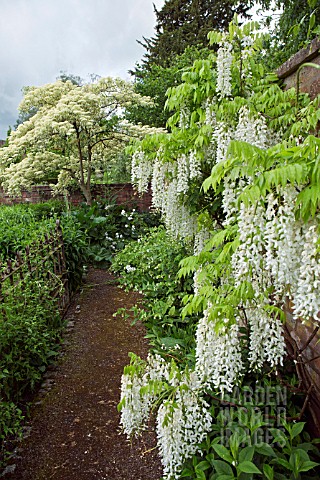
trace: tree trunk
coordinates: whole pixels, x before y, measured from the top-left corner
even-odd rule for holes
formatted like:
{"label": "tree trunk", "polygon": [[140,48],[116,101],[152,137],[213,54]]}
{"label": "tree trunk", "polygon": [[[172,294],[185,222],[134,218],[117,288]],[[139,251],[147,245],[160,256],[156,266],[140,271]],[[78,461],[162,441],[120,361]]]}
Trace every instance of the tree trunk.
{"label": "tree trunk", "polygon": [[81,182],[82,183],[79,183],[80,188],[86,200],[87,205],[91,206],[92,204],[92,194],[89,185],[89,188],[87,188],[85,184]]}

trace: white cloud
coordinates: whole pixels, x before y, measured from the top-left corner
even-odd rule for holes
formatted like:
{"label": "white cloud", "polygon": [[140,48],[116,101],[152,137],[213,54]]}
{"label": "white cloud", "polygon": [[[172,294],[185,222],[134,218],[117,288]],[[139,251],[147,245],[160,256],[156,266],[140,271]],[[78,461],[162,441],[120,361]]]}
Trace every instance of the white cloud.
{"label": "white cloud", "polygon": [[91,73],[107,76],[120,76],[128,79],[128,72],[143,55],[144,49],[135,41],[153,35],[154,20],[153,3],[160,9],[165,0],[0,0],[0,138],[5,138],[8,126],[14,124],[18,116],[17,108],[21,98],[21,87],[28,85],[40,85],[52,82],[63,71],[84,77]]}

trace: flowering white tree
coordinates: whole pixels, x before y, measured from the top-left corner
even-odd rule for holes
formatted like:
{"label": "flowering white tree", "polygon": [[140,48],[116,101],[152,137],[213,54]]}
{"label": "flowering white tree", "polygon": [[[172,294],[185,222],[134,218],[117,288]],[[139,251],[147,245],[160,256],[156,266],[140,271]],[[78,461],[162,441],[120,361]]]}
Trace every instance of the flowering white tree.
{"label": "flowering white tree", "polygon": [[88,204],[92,203],[90,184],[93,173],[103,170],[106,161],[122,149],[131,137],[141,138],[147,133],[155,132],[155,130],[145,126],[131,124],[123,119],[124,109],[132,104],[143,105],[150,105],[150,100],[135,93],[131,84],[123,80],[108,77],[99,79],[97,82],[80,86],[68,81],[64,82],[60,80],[40,87],[29,87],[25,89],[25,96],[19,107],[21,113],[32,110],[37,112],[9,135],[7,147],[1,149],[0,160],[0,178],[5,189],[10,193],[15,193],[23,187],[27,188],[34,184],[53,179],[57,189],[65,189],[72,184],[78,184]]}

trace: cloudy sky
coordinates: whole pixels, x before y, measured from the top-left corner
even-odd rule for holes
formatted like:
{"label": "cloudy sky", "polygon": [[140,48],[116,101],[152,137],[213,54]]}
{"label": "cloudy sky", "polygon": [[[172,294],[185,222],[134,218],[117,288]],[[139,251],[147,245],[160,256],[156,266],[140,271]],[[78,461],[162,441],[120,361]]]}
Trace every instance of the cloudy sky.
{"label": "cloudy sky", "polygon": [[21,90],[22,86],[37,85],[53,82],[62,70],[88,79],[88,74],[97,74],[103,76],[119,76],[126,79],[130,78],[127,72],[141,59],[144,50],[135,40],[154,35],[155,15],[153,11],[153,3],[160,9],[165,0],[0,0],[0,139],[5,139],[8,126],[15,124],[18,114],[17,107],[22,97]]}

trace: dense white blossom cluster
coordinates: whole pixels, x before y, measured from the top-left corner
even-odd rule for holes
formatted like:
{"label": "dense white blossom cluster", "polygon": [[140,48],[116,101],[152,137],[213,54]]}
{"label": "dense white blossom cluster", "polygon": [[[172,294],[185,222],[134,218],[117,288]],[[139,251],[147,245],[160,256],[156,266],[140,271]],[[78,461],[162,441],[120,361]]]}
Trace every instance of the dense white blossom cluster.
{"label": "dense white blossom cluster", "polygon": [[122,408],[121,413],[121,422],[124,432],[128,437],[139,434],[146,426],[151,406],[161,391],[161,383],[173,387],[174,398],[164,402],[160,405],[157,416],[157,430],[158,444],[164,467],[164,474],[167,479],[174,479],[184,461],[198,451],[197,445],[203,440],[210,429],[211,423],[211,416],[209,412],[209,406],[202,397],[203,392],[202,385],[196,373],[191,371],[181,375],[158,355],[149,355],[144,365],[130,371],[122,376],[121,395]]}
{"label": "dense white blossom cluster", "polygon": [[259,290],[264,287],[260,282],[264,280],[263,273],[263,267],[264,235],[265,222],[264,217],[265,210],[261,204],[245,206],[242,202],[239,211],[238,223],[239,229],[239,245],[232,257],[233,274],[235,279],[235,284],[238,285],[244,280],[248,280],[259,286]]}
{"label": "dense white blossom cluster", "polygon": [[234,134],[234,139],[244,141],[260,148],[265,149],[271,145],[271,141],[272,137],[270,132],[262,115],[253,115],[249,110],[247,106],[241,108],[239,115],[239,119],[237,127]]}
{"label": "dense white blossom cluster", "polygon": [[272,367],[283,363],[283,359],[285,354],[285,345],[283,335],[283,329],[281,320],[277,316],[268,314],[260,305],[260,307],[255,304],[247,305],[246,314],[250,330],[250,337],[249,360],[252,368],[255,369],[260,370],[265,361]]}
{"label": "dense white blossom cluster", "polygon": [[151,177],[153,170],[153,164],[150,160],[146,159],[143,151],[139,150],[134,153],[132,157],[131,176],[132,183],[140,194],[148,191],[148,187]]}
{"label": "dense white blossom cluster", "polygon": [[178,478],[180,469],[185,461],[198,451],[198,445],[205,437],[210,430],[212,420],[209,410],[209,404],[202,398],[201,391],[202,386],[194,371],[184,376],[176,390],[174,398],[168,400],[161,404],[158,411],[157,420],[157,431],[158,443],[164,469],[164,478],[171,480]]}
{"label": "dense white blossom cluster", "polygon": [[145,158],[143,152],[138,151],[133,155],[132,162],[132,181],[140,193],[147,191],[149,180],[151,177],[152,197],[152,205],[162,213],[162,217],[169,232],[175,237],[180,237],[186,239],[192,239],[197,229],[197,221],[196,217],[191,215],[188,207],[183,202],[184,195],[187,191],[189,187],[189,180],[201,174],[200,163],[192,151],[189,157],[183,155],[179,157],[176,163],[163,163],[161,160],[161,152],[153,164]]}
{"label": "dense white blossom cluster", "polygon": [[161,210],[162,205],[163,201],[164,189],[167,182],[166,175],[167,169],[167,165],[162,163],[158,156],[154,163],[151,182],[152,194],[152,206],[157,210]]}
{"label": "dense white blossom cluster", "polygon": [[201,162],[197,156],[195,151],[191,151],[189,157],[189,171],[190,179],[198,179],[202,177]]}
{"label": "dense white blossom cluster", "polygon": [[210,319],[210,306],[205,312],[197,327],[196,340],[196,371],[202,383],[207,386],[212,387],[222,392],[227,391],[231,391],[243,371],[243,364],[241,356],[241,351],[239,329],[238,324],[234,324],[227,328],[226,326],[219,327],[216,321]]}
{"label": "dense white blossom cluster", "polygon": [[296,221],[294,213],[295,200],[297,195],[296,191],[293,187],[281,188],[278,195],[271,193],[267,196],[266,221],[264,234],[265,252],[264,257],[265,267],[269,272],[272,278],[272,283],[279,298],[285,295],[292,297],[297,287],[298,283],[300,260],[300,252],[302,244],[302,235],[300,222]]}
{"label": "dense white blossom cluster", "polygon": [[214,99],[207,99],[203,106],[203,107],[205,111],[205,124],[214,127],[216,124],[216,115],[214,109]]}
{"label": "dense white blossom cluster", "polygon": [[295,316],[300,317],[305,320],[311,318],[319,323],[320,313],[320,265],[319,242],[319,235],[315,222],[310,223],[312,224],[306,226],[300,253],[300,262],[299,277],[296,291],[294,297],[294,310]]}
{"label": "dense white blossom cluster", "polygon": [[[266,295],[267,289],[272,287],[274,291],[273,300],[281,307],[288,296],[293,302],[295,316],[307,319],[319,320],[320,303],[320,287],[319,237],[315,222],[311,221],[305,224],[301,220],[296,220],[294,212],[297,193],[296,188],[289,186],[277,188],[277,193],[273,192],[268,195],[264,204],[245,206],[241,204],[238,215],[239,237],[239,245],[232,258],[233,275],[237,286],[244,280],[250,281],[254,287],[257,301]],[[260,368],[266,362],[273,366],[281,362],[285,352],[281,321],[276,315],[270,315],[265,308],[251,304],[246,310],[250,331],[250,339],[249,356],[251,365]]]}
{"label": "dense white blossom cluster", "polygon": [[231,224],[236,220],[238,212],[237,201],[238,197],[247,183],[244,179],[240,178],[237,183],[228,179],[224,180],[224,189],[222,195],[222,207],[225,217],[223,222],[224,226]]}
{"label": "dense white blossom cluster", "polygon": [[146,426],[152,404],[156,397],[154,392],[147,388],[151,381],[169,381],[170,374],[169,371],[169,365],[158,355],[149,355],[147,360],[144,366],[136,369],[131,368],[129,373],[123,373],[121,381],[121,396],[120,400],[123,404],[121,411],[121,417],[120,421],[124,432],[129,438],[133,435],[138,435]]}
{"label": "dense white blossom cluster", "polygon": [[233,58],[232,52],[233,48],[231,43],[225,41],[219,48],[217,54],[217,90],[218,94],[222,97],[226,97],[231,95],[232,87],[232,81],[231,69]]}
{"label": "dense white blossom cluster", "polygon": [[181,155],[177,160],[177,192],[178,194],[182,193],[183,194],[187,193],[189,186],[189,180],[190,176],[189,167],[189,163],[185,155]]}
{"label": "dense white blossom cluster", "polygon": [[150,411],[152,398],[150,394],[141,395],[141,388],[146,386],[143,378],[136,374],[123,374],[121,381],[121,395],[120,399],[124,402],[124,404],[121,410],[121,417],[120,421],[124,432],[129,438],[133,435],[139,435],[140,432],[145,429],[146,423],[148,419]]}
{"label": "dense white blossom cluster", "polygon": [[233,138],[233,133],[231,128],[223,122],[218,122],[215,128],[213,133],[213,137],[216,141],[216,157],[215,162],[218,163],[225,160],[227,152],[230,142]]}
{"label": "dense white blossom cluster", "polygon": [[25,95],[18,109],[29,117],[30,111],[37,112],[11,132],[8,138],[8,146],[0,150],[0,172],[2,185],[8,192],[13,193],[24,187],[28,188],[35,184],[47,182],[49,178],[55,180],[55,190],[65,191],[71,185],[78,184],[88,203],[91,203],[90,183],[94,174],[101,175],[109,160],[122,150],[132,136],[142,138],[146,134],[156,133],[157,129],[139,124],[133,125],[124,118],[124,110],[129,104],[150,105],[150,99],[136,93],[132,84],[123,80],[106,77],[89,84],[78,86],[69,81],[59,81],[39,87],[29,87],[24,90]]}

